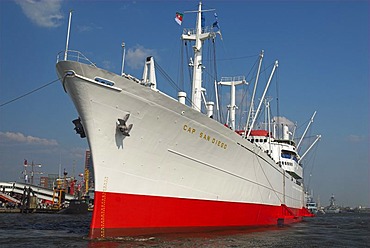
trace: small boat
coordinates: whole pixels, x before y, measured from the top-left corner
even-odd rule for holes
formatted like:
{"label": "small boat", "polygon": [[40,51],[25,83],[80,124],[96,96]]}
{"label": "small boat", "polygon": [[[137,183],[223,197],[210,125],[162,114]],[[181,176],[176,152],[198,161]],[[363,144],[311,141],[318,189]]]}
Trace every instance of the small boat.
{"label": "small boat", "polygon": [[73,199],[75,200],[70,200],[67,206],[58,211],[58,214],[87,214],[88,212],[88,205],[85,200],[81,200]]}

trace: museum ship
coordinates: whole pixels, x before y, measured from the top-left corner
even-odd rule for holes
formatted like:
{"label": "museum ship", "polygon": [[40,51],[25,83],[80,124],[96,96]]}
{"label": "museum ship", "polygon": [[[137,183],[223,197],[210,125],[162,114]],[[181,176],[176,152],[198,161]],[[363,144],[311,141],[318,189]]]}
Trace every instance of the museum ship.
{"label": "museum ship", "polygon": [[[235,130],[235,87],[248,82],[242,77],[222,78],[215,86],[230,86],[230,104],[228,108],[228,119],[226,123],[218,120],[216,111],[220,109],[218,100],[206,101],[202,81],[202,46],[205,40],[217,37],[221,31],[216,31],[215,25],[208,27],[202,26],[202,4],[199,2],[195,29],[184,29],[182,39],[193,43],[194,55],[191,59],[192,77],[191,99],[186,98],[186,93],[182,91],[178,92],[178,99],[169,96],[158,89],[155,74],[155,63],[153,57],[148,57],[145,62],[143,78],[139,79],[123,72],[119,75],[97,67],[79,52],[68,50],[68,39],[66,49],[59,55],[56,68],[64,89],[75,105],[79,118],[73,121],[80,136],[86,137],[92,153],[95,179],[94,207],[89,238],[106,238],[123,236],[146,235],[170,232],[187,232],[247,228],[278,225],[300,221],[304,216],[312,216],[305,207],[302,165],[295,143],[287,125],[269,125],[266,129],[255,129],[257,113],[251,115],[245,129]],[[275,136],[279,127],[284,133],[280,139]],[[271,73],[270,80],[278,64],[276,62]]]}

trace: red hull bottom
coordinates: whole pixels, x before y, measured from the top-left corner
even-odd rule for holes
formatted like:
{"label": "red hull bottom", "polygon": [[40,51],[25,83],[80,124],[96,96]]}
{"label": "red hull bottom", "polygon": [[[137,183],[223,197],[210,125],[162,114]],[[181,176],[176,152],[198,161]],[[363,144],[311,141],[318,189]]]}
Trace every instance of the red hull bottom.
{"label": "red hull bottom", "polygon": [[295,209],[289,208],[284,205],[275,206],[256,204],[203,200],[137,195],[101,192],[95,192],[95,202],[89,237],[93,239],[100,238],[120,237],[125,236],[150,235],[162,233],[194,232],[205,231],[209,231],[255,227],[272,226],[297,222],[302,220],[302,217],[308,216],[312,216],[305,208],[299,209]]}

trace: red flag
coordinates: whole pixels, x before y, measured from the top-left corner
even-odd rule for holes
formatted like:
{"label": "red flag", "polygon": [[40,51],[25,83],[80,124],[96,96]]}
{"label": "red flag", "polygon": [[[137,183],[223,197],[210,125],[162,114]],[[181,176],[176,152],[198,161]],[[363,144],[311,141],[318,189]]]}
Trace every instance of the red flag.
{"label": "red flag", "polygon": [[183,14],[178,12],[176,12],[175,22],[176,21],[180,26],[182,24],[183,16]]}

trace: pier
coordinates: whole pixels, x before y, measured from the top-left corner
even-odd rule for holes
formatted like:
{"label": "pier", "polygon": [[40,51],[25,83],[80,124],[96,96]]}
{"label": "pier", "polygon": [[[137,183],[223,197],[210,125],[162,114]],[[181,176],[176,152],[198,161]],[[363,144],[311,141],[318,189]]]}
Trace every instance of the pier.
{"label": "pier", "polygon": [[70,202],[76,198],[74,196],[65,192],[65,190],[55,189],[53,190],[30,184],[21,183],[17,182],[0,182],[0,202],[3,202],[0,208],[0,213],[14,213],[49,212],[58,212],[62,208],[61,204],[65,202],[65,201]]}

